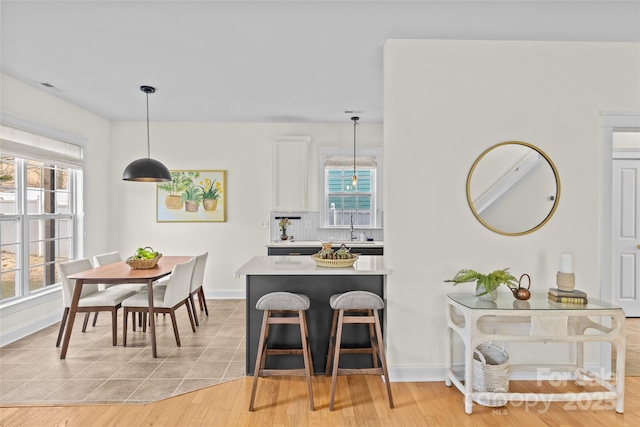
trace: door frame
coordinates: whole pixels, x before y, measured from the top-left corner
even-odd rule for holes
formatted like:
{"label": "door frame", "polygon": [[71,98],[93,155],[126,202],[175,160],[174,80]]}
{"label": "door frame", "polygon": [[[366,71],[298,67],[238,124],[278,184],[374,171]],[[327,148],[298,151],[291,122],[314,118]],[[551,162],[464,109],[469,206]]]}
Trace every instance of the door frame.
{"label": "door frame", "polygon": [[[640,129],[640,113],[601,113],[601,136],[602,142],[601,149],[602,173],[601,180],[602,184],[600,252],[601,256],[600,281],[600,293],[599,298],[604,301],[611,301],[613,293],[612,276],[613,271],[612,258],[612,204],[613,196],[612,187],[613,181],[612,177],[613,169],[613,132],[625,129]],[[601,365],[611,374],[611,346],[605,343],[600,343],[600,357]]]}
{"label": "door frame", "polygon": [[612,114],[602,113],[601,118],[602,146],[602,192],[601,215],[602,220],[601,225],[601,256],[600,299],[606,301],[611,301],[613,289],[611,281],[613,268],[611,259],[612,253],[611,243],[612,237],[612,200],[613,146],[613,133],[618,130],[634,128],[640,130],[640,114]]}

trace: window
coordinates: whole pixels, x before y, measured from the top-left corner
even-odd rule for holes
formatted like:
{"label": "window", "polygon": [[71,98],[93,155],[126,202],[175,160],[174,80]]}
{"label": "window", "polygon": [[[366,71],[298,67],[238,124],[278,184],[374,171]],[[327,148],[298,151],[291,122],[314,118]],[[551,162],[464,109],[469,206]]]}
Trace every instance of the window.
{"label": "window", "polygon": [[[53,144],[48,145],[37,135],[1,126],[0,140],[2,147],[0,158],[0,249],[1,253],[0,280],[0,299],[2,303],[34,294],[58,282],[58,264],[77,257],[80,224],[78,220],[79,181],[82,176],[81,168],[76,164],[82,148],[66,142],[51,140]],[[25,143],[22,136],[39,142],[34,144]],[[66,158],[64,151],[76,153]]]}
{"label": "window", "polygon": [[381,200],[381,149],[361,149],[359,154],[356,158],[356,169],[357,183],[355,187],[352,183],[352,179],[354,172],[353,157],[349,157],[347,151],[340,149],[327,149],[320,150],[320,168],[322,176],[320,178],[320,220],[323,227],[347,228],[352,225],[359,228],[377,228],[381,226],[380,212]]}

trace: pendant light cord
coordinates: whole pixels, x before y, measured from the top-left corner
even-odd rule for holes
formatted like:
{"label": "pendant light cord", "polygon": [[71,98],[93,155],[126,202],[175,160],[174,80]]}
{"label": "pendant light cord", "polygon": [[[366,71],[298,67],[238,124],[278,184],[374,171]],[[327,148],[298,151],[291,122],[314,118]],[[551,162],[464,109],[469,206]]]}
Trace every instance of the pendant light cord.
{"label": "pendant light cord", "polygon": [[147,133],[148,153],[148,158],[150,158],[150,135],[149,116],[149,94],[150,93],[146,92],[146,110],[147,114],[146,118],[147,126]]}
{"label": "pendant light cord", "polygon": [[356,130],[357,122],[359,119],[359,117],[351,117],[354,122],[354,140],[353,157],[354,163],[353,178],[353,182],[355,185],[356,175]]}

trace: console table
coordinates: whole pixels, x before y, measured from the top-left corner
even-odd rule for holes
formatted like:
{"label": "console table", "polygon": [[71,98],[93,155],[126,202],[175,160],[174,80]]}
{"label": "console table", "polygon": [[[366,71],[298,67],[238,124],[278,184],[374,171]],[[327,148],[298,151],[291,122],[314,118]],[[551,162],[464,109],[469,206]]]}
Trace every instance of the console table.
{"label": "console table", "polygon": [[[465,412],[471,415],[474,399],[497,397],[513,401],[567,401],[616,399],[615,411],[622,413],[624,408],[625,328],[625,315],[622,308],[590,299],[587,305],[562,304],[549,301],[546,294],[533,294],[528,301],[515,300],[510,294],[501,294],[495,302],[481,301],[472,294],[448,294],[446,309],[448,328],[446,336],[446,386],[453,384],[465,395]],[[571,393],[490,393],[473,391],[473,361],[474,351],[479,344],[490,342],[567,342],[576,344],[576,359],[574,364],[560,365],[518,365],[510,363],[509,371],[534,371],[540,368],[548,368],[553,372],[576,372],[576,385],[581,385],[587,376],[607,391]],[[597,374],[584,368],[584,342],[608,342],[616,349],[616,381],[614,385]],[[464,345],[464,384],[457,377],[452,366],[452,338],[454,333],[460,337]],[[529,324],[529,330],[527,335],[502,334],[497,330],[490,331],[481,329],[482,323],[501,324]]]}

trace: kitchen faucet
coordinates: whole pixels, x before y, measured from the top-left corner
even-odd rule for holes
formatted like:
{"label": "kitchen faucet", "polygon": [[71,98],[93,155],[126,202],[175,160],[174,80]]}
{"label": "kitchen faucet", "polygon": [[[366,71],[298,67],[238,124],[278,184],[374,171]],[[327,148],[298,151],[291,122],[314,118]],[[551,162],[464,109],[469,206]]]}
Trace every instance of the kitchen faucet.
{"label": "kitchen faucet", "polygon": [[354,236],[354,228],[353,217],[353,213],[351,213],[350,216],[350,241],[353,241],[357,239],[358,238]]}

